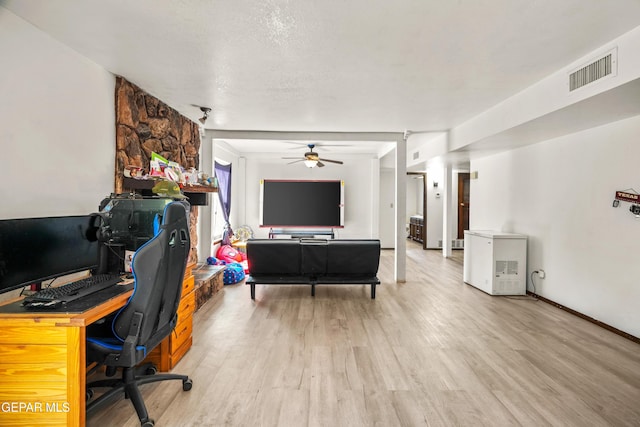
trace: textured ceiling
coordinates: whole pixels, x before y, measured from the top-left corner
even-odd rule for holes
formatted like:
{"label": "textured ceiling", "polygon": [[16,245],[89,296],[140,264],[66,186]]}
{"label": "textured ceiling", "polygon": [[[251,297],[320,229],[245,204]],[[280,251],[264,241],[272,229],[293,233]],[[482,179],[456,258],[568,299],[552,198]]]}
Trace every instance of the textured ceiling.
{"label": "textured ceiling", "polygon": [[636,0],[402,0],[389,1],[353,0],[346,1],[206,0],[0,0],[0,4],[114,74],[121,75],[196,121],[202,115],[196,104],[214,109],[205,127],[212,129],[351,132],[437,131],[452,128],[640,24],[640,2]]}
{"label": "textured ceiling", "polygon": [[282,140],[284,141],[271,140],[267,141],[258,139],[222,139],[236,150],[243,153],[268,153],[285,154],[289,156],[303,155],[306,152],[310,150],[309,144],[314,145],[313,151],[325,154],[340,153],[363,154],[374,154],[379,158],[391,151],[395,148],[395,142],[363,141],[304,141]]}

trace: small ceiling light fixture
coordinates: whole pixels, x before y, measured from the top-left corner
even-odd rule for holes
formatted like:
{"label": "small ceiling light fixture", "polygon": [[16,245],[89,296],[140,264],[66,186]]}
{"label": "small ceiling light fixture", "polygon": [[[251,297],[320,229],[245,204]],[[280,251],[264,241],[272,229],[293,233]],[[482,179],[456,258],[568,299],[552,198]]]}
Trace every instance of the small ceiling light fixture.
{"label": "small ceiling light fixture", "polygon": [[311,168],[315,167],[317,165],[318,161],[316,160],[310,160],[306,159],[308,160],[304,160],[304,163],[306,167]]}
{"label": "small ceiling light fixture", "polygon": [[203,113],[204,114],[202,118],[199,119],[200,123],[203,125],[204,125],[208,117],[210,112],[211,112],[211,108],[204,107],[200,107],[200,109]]}

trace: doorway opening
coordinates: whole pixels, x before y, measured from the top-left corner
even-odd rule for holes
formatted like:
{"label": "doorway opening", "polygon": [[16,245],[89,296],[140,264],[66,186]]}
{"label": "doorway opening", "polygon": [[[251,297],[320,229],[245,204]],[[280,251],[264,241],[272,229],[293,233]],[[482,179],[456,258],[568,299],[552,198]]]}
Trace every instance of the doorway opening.
{"label": "doorway opening", "polygon": [[470,190],[470,173],[458,173],[458,216],[457,239],[464,239],[464,230],[468,230],[469,228]]}
{"label": "doorway opening", "polygon": [[[416,193],[416,208],[417,213],[413,216],[408,209],[407,211],[409,215],[409,223],[408,238],[409,238],[422,244],[423,249],[427,249],[427,220],[426,216],[427,210],[427,196],[426,187],[427,175],[423,172],[407,172],[407,175],[414,178],[417,184]],[[409,193],[406,197],[409,198]]]}

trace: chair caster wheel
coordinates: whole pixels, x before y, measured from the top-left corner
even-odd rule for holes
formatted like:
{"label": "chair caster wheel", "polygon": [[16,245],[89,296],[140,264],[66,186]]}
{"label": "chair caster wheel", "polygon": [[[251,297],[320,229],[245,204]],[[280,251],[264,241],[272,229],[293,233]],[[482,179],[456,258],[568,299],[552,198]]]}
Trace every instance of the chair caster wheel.
{"label": "chair caster wheel", "polygon": [[147,421],[141,423],[141,427],[154,427],[155,423],[153,419],[152,421],[151,419]]}
{"label": "chair caster wheel", "polygon": [[150,366],[146,368],[145,373],[147,375],[155,375],[157,372],[157,368],[154,366]]}
{"label": "chair caster wheel", "polygon": [[190,379],[186,379],[188,380],[183,381],[183,391],[187,391],[191,390],[193,383],[194,382]]}
{"label": "chair caster wheel", "polygon": [[93,397],[94,396],[94,392],[93,389],[87,389],[86,392],[86,402],[90,401]]}

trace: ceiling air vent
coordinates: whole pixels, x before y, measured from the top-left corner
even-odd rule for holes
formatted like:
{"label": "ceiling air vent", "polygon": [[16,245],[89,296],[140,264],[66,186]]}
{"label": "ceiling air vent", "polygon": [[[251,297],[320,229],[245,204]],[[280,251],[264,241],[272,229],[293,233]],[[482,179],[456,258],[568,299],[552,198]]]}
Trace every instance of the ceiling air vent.
{"label": "ceiling air vent", "polygon": [[617,49],[613,49],[604,55],[590,63],[579,68],[569,74],[569,92],[573,91],[607,76],[611,76],[616,75],[617,53]]}

